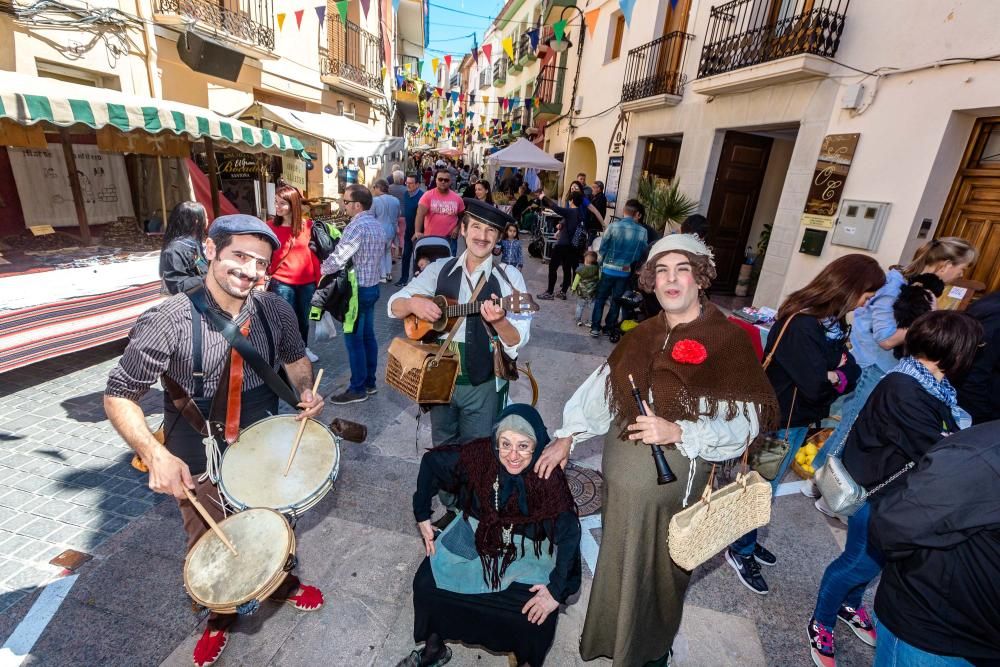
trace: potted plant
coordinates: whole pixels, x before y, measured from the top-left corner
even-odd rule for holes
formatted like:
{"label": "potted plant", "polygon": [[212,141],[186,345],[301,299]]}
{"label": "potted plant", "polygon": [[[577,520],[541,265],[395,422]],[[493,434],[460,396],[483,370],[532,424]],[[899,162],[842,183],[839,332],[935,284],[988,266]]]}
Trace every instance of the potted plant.
{"label": "potted plant", "polygon": [[679,190],[679,181],[675,180],[673,182],[653,176],[646,176],[640,180],[638,190],[638,198],[646,209],[646,215],[644,221],[659,233],[672,232],[678,231],[681,223],[689,216],[697,212],[698,202],[690,198]]}

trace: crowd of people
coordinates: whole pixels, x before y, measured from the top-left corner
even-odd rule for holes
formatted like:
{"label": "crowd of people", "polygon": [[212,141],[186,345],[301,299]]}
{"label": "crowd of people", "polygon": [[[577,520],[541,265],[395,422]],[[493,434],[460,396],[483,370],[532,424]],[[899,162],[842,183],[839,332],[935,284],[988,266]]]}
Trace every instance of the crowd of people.
{"label": "crowd of people", "polygon": [[[867,254],[842,255],[781,303],[760,358],[750,337],[707,297],[716,274],[705,218],[693,215],[681,232],[661,237],[644,223],[645,208],[636,198],[624,201],[621,217],[610,221],[601,183],[579,175],[561,203],[516,182],[503,187],[519,194],[511,213],[542,205],[561,216],[541,299],[576,297],[575,321],[595,337],[621,330],[620,302],[626,290],[641,290],[652,305],[563,405],[560,425],[551,433],[534,407],[507,403],[506,382],[496,374],[498,353],[514,359],[530,341],[532,316],[503,310],[498,300],[526,290],[518,218],[494,205],[490,185],[467,167],[448,164],[409,175],[394,167],[386,180],[346,186],[342,205],[351,220],[342,231],[327,230],[306,216],[300,192],[287,185],[276,190],[273,218],[265,223],[248,215],[221,216],[209,226],[203,207],[185,202],[172,211],[161,257],[162,281],[173,297],[142,315],[108,384],[105,402],[112,424],[149,467],[151,489],[177,497],[190,547],[207,527],[191,509],[186,489],[215,507],[219,500],[201,436],[181,419],[183,398],[214,416],[223,400],[221,450],[239,429],[277,407],[278,393],[251,367],[236,376],[221,333],[193,315],[195,293],[241,328],[259,354],[288,375],[303,419],[321,413],[325,400],[311,392],[314,356],[307,346],[316,285],[323,276],[347,276],[351,318],[343,327],[350,368],[349,386],[325,399],[334,404],[365,401],[378,391],[375,308],[399,261],[399,277],[385,307],[390,318],[437,321],[443,313],[429,295],[476,302],[475,315],[462,320],[450,345],[461,364],[451,402],[430,407],[433,447],[422,456],[412,508],[426,558],[413,575],[414,648],[401,667],[444,665],[452,655],[447,643],[460,641],[515,655],[518,665],[542,665],[553,642],[560,608],[581,588],[580,525],[564,471],[578,443],[604,435],[602,537],[580,647],[584,661],[603,656],[627,666],[669,665],[692,573],[676,565],[666,548],[671,518],[700,498],[716,467],[727,469],[764,435],[788,445],[770,481],[774,496],[811,429],[836,412],[840,419],[813,466],[839,465],[864,493],[855,507],[838,514],[814,483],[802,485],[819,510],[846,523],[844,551],[824,570],[801,651],[820,667],[836,665],[837,622],[870,647],[875,665],[1000,665],[1000,437],[1000,294],[986,295],[965,312],[937,309],[942,286],[959,278],[976,260],[976,248],[961,238],[940,238],[923,245],[908,265],[884,269]],[[752,530],[724,548],[723,558],[750,593],[769,594],[761,568],[780,562]],[[161,447],[148,432],[138,400],[161,375],[165,384],[166,439]],[[224,648],[233,616],[213,614],[194,652],[195,665],[211,665]],[[323,605],[322,593],[292,576],[273,596],[306,611]],[[649,445],[661,445],[678,483],[659,486],[651,470]],[[441,259],[417,256],[428,238],[448,248]],[[862,603],[866,589],[881,574],[873,613]],[[327,254],[317,253],[317,234],[336,238]],[[433,521],[433,497],[438,497],[444,513]],[[206,351],[191,358],[196,339]],[[792,529],[777,522],[769,533]]]}

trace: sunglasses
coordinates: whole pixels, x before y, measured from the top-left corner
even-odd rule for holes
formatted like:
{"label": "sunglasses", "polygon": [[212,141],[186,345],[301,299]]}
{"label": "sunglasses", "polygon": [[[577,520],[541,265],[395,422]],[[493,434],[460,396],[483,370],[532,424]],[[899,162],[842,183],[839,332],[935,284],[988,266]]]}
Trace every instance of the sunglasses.
{"label": "sunglasses", "polygon": [[343,202],[344,204],[357,203],[361,203],[356,200],[351,199],[351,200],[344,199]]}
{"label": "sunglasses", "polygon": [[449,178],[436,178],[437,182],[449,182],[452,180]]}

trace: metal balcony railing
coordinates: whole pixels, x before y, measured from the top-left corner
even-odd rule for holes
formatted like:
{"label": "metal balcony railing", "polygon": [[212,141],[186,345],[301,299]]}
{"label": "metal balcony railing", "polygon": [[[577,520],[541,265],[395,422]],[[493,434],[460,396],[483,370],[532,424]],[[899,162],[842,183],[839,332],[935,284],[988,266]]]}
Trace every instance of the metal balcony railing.
{"label": "metal balcony railing", "polygon": [[699,67],[698,79],[795,55],[806,54],[835,57],[844,28],[849,0],[733,0],[722,5],[712,7]]}
{"label": "metal balcony railing", "polygon": [[479,88],[481,89],[489,87],[492,83],[492,80],[490,76],[491,72],[489,68],[487,68],[480,71],[479,76]]}
{"label": "metal balcony railing", "polygon": [[320,64],[321,74],[329,76],[337,76],[374,91],[382,90],[381,68],[383,63],[381,43],[378,37],[350,21],[328,20],[327,49],[320,52]]}
{"label": "metal balcony railing", "polygon": [[509,68],[510,60],[505,54],[502,56],[497,58],[493,65],[493,81],[502,81],[506,80],[506,76]]}
{"label": "metal balcony railing", "polygon": [[557,66],[551,62],[543,66],[536,80],[535,91],[535,97],[538,101],[539,105],[555,105],[561,107],[566,68],[562,66]]}
{"label": "metal balcony railing", "polygon": [[687,46],[694,36],[680,31],[670,33],[628,52],[621,99],[623,103],[663,94],[680,96],[687,77],[682,73]]}
{"label": "metal balcony railing", "polygon": [[520,133],[523,135],[528,128],[532,127],[533,121],[533,109],[524,106],[517,111],[515,119],[521,126]]}
{"label": "metal balcony railing", "polygon": [[515,57],[516,55],[515,61],[520,62],[525,59],[530,52],[530,39],[527,33],[520,36],[516,44]]}
{"label": "metal balcony railing", "polygon": [[275,43],[273,0],[154,0],[154,12],[160,14],[172,14],[189,18],[203,23],[253,45],[273,51]]}

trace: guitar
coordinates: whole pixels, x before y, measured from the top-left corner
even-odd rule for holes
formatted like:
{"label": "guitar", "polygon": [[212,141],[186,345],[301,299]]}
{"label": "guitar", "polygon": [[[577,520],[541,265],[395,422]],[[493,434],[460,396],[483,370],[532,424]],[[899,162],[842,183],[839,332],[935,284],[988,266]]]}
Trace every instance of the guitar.
{"label": "guitar", "polygon": [[407,337],[413,340],[433,339],[451,331],[459,317],[478,316],[482,304],[488,301],[498,304],[505,311],[517,314],[538,312],[540,308],[530,294],[513,291],[510,295],[497,300],[488,299],[465,303],[459,303],[454,299],[441,295],[432,296],[414,295],[431,300],[441,309],[441,316],[434,322],[425,321],[411,314],[404,318],[404,329]]}

